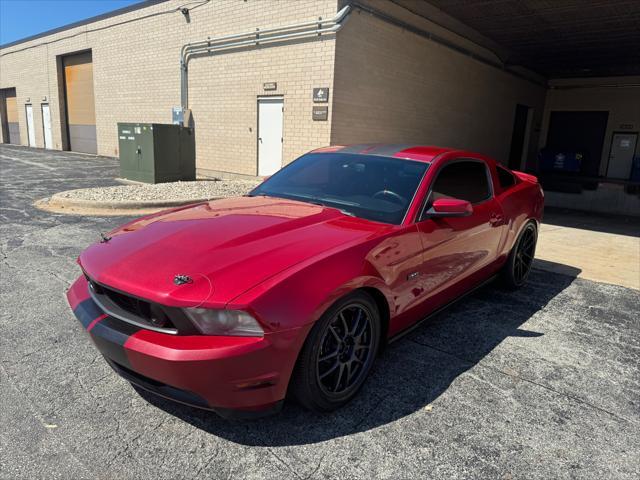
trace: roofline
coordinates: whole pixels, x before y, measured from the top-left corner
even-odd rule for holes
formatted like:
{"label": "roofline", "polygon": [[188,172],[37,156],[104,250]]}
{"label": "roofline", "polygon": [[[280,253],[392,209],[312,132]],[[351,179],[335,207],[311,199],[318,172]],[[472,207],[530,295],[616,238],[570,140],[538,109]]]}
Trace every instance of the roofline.
{"label": "roofline", "polygon": [[11,42],[0,45],[0,49],[11,47],[23,43],[74,28],[110,18],[158,4],[164,3],[170,0],[143,0],[137,3],[108,12],[59,27]]}

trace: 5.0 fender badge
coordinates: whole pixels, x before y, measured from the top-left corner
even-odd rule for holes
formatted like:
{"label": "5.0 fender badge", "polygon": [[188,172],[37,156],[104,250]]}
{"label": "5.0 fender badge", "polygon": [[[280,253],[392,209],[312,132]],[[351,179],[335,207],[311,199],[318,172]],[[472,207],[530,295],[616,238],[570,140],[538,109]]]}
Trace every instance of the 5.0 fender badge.
{"label": "5.0 fender badge", "polygon": [[193,281],[191,277],[187,275],[182,274],[178,274],[174,276],[173,283],[176,285],[182,285],[190,283],[194,282]]}

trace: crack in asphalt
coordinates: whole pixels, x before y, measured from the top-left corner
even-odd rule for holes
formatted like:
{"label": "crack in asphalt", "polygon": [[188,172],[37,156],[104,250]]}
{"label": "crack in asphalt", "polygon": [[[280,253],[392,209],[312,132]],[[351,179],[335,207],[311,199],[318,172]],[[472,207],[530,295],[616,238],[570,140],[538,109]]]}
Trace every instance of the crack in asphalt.
{"label": "crack in asphalt", "polygon": [[320,467],[322,463],[322,462],[326,456],[326,454],[322,455],[317,464],[315,468],[310,474],[305,477],[304,476],[304,480],[308,480],[310,479],[316,474]]}
{"label": "crack in asphalt", "polygon": [[[52,277],[63,284],[67,288],[71,286],[71,282],[64,278],[59,276],[59,274],[53,271],[32,267],[31,270],[40,273],[51,276]],[[4,265],[10,269],[20,271],[20,267],[10,264],[9,257],[3,254],[4,255],[1,260]]]}
{"label": "crack in asphalt", "polygon": [[267,447],[266,450],[280,462],[289,471],[297,478],[302,480],[302,478],[295,469],[294,469],[278,455],[273,450],[272,448]]}
{"label": "crack in asphalt", "polygon": [[204,471],[213,461],[213,460],[217,458],[220,451],[220,446],[218,445],[217,444],[214,452],[197,470],[194,474],[193,476],[197,478],[199,478],[200,473]]}

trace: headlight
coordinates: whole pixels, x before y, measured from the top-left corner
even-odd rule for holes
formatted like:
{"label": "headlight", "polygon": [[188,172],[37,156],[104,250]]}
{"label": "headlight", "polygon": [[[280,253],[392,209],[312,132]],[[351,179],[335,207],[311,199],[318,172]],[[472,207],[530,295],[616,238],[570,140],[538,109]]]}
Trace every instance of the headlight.
{"label": "headlight", "polygon": [[238,336],[254,336],[261,337],[265,334],[258,322],[250,315],[244,311],[215,309],[195,308],[185,308],[184,312],[202,334],[207,335]]}

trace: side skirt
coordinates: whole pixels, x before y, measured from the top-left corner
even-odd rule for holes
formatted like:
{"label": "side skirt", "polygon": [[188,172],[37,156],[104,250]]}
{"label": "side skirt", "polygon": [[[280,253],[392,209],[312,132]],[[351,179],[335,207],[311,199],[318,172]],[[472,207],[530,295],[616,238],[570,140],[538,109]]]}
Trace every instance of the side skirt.
{"label": "side skirt", "polygon": [[452,306],[483,287],[496,280],[499,274],[496,274],[483,281],[476,286],[466,292],[456,299],[435,310],[422,319],[416,322],[416,323],[388,339],[387,344],[390,344],[404,337],[422,325],[423,323]]}

